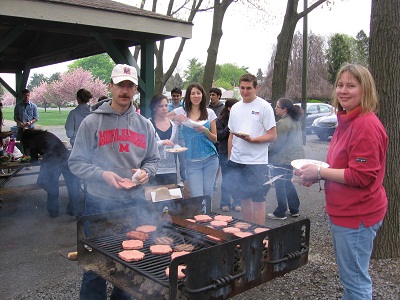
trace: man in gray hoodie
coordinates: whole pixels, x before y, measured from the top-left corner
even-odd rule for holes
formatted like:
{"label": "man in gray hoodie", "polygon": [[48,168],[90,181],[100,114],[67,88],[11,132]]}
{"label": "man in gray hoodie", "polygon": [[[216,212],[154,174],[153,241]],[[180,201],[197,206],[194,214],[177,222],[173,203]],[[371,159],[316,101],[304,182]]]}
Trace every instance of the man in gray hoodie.
{"label": "man in gray hoodie", "polygon": [[[138,79],[136,70],[133,66],[117,64],[113,69],[109,86],[112,96],[111,101],[103,103],[82,121],[77,133],[74,145],[69,161],[69,166],[72,173],[86,182],[87,190],[83,215],[106,212],[144,204],[144,185],[148,182],[150,177],[155,177],[159,157],[154,129],[150,121],[135,112],[131,101],[137,90]],[[84,272],[80,294],[80,299],[92,299],[96,295],[96,299],[106,299],[106,281],[92,272]],[[114,286],[111,299],[130,299],[129,295]],[[130,186],[125,186],[126,182],[130,182]],[[131,180],[133,174],[135,174],[134,181]]]}

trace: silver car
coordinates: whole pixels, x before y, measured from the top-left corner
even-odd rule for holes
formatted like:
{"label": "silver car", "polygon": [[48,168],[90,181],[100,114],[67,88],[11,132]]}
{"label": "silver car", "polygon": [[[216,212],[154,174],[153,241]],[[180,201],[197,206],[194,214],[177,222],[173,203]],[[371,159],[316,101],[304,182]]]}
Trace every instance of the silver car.
{"label": "silver car", "polygon": [[[305,122],[306,128],[306,132],[311,134],[312,130],[311,126],[315,119],[320,118],[318,117],[326,116],[332,114],[333,108],[331,105],[324,103],[307,103],[307,108]],[[297,105],[301,106],[301,103],[294,103]]]}

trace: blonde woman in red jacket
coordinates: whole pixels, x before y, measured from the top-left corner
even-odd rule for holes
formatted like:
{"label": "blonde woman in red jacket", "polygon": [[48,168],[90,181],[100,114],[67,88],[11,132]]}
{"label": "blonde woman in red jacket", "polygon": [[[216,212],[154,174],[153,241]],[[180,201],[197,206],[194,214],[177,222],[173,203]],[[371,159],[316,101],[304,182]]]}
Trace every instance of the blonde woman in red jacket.
{"label": "blonde woman in red jacket", "polygon": [[307,164],[295,172],[307,187],[321,180],[325,180],[326,210],[331,222],[331,229],[336,259],[338,266],[340,280],[344,288],[343,299],[372,299],[372,282],[368,272],[370,258],[373,247],[373,241],[386,213],[388,200],[383,186],[388,140],[385,130],[375,113],[378,109],[378,100],[374,82],[372,76],[366,68],[360,65],[346,64],[340,70],[337,76],[333,101],[333,106],[337,108],[338,126],[331,141],[327,156],[328,169]]}

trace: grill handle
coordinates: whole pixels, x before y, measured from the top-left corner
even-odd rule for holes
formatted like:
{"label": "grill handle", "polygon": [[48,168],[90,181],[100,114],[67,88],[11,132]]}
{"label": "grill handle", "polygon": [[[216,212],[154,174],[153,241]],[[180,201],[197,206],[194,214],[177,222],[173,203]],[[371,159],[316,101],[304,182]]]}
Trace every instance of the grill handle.
{"label": "grill handle", "polygon": [[269,260],[265,260],[266,263],[271,264],[276,264],[280,263],[297,259],[299,259],[301,256],[309,251],[309,247],[305,245],[304,245],[302,250],[300,251],[296,251],[288,254],[284,257],[280,259],[273,261]]}
{"label": "grill handle", "polygon": [[212,290],[215,290],[228,285],[234,280],[243,276],[246,274],[246,270],[242,272],[237,274],[233,276],[232,275],[228,275],[215,280],[212,284],[201,288],[195,289],[191,289],[186,287],[182,287],[187,293],[194,294],[205,292]]}

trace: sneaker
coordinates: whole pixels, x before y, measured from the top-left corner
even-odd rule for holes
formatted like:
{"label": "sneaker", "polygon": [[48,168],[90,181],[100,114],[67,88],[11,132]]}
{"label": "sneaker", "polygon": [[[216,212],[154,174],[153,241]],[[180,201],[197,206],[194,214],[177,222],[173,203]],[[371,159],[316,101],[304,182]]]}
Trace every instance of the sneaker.
{"label": "sneaker", "polygon": [[32,170],[32,167],[27,167],[24,169],[28,170]]}
{"label": "sneaker", "polygon": [[230,210],[229,206],[222,206],[221,209],[222,211],[227,212]]}
{"label": "sneaker", "polygon": [[234,209],[235,211],[240,212],[241,210],[241,206],[235,206]]}
{"label": "sneaker", "polygon": [[290,215],[295,218],[299,217],[299,213],[293,213],[289,212]]}
{"label": "sneaker", "polygon": [[184,183],[181,181],[177,183],[177,186],[182,188],[183,186],[184,188]]}
{"label": "sneaker", "polygon": [[287,216],[281,217],[276,216],[272,213],[268,213],[267,216],[267,218],[275,220],[286,220],[287,218]]}

